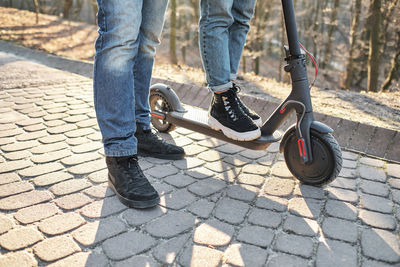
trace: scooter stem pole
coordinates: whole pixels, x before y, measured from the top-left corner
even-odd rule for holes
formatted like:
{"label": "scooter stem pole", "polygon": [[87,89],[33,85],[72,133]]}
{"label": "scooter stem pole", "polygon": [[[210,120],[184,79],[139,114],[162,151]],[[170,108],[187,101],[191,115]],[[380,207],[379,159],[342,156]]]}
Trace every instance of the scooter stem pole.
{"label": "scooter stem pole", "polygon": [[282,0],[282,4],[283,8],[285,24],[286,28],[287,35],[289,47],[290,55],[295,56],[297,56],[301,54],[300,45],[299,47],[297,28],[295,15],[294,11],[293,0]]}

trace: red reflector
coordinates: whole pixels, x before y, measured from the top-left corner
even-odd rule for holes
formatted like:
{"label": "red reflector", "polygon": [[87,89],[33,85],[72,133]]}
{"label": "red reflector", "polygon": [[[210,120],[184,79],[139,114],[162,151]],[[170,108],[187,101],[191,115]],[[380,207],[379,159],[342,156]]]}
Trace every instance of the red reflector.
{"label": "red reflector", "polygon": [[301,157],[306,156],[305,146],[304,144],[304,140],[302,139],[298,139],[298,143],[299,153]]}
{"label": "red reflector", "polygon": [[285,112],[286,108],[287,107],[285,107],[281,109],[280,112],[282,114]]}
{"label": "red reflector", "polygon": [[154,117],[164,120],[166,118],[163,116],[158,114],[152,113],[151,112],[151,116]]}

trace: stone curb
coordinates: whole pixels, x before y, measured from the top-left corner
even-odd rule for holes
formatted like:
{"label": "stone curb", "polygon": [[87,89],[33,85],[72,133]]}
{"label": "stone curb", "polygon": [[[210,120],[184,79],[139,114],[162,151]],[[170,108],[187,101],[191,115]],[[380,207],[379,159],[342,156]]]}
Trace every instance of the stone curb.
{"label": "stone curb", "polygon": [[[400,132],[370,125],[364,124],[333,116],[315,112],[316,119],[328,125],[334,130],[333,134],[343,149],[360,153],[394,162],[400,162]],[[6,52],[22,57],[53,68],[73,73],[92,78],[93,63],[70,59],[27,48],[8,42],[0,41],[0,50]],[[211,95],[206,87],[188,84],[183,84],[158,78],[154,78],[152,83],[164,83],[172,87],[180,98],[183,103],[188,103],[203,108],[207,108],[209,104]],[[278,103],[250,95],[243,95],[241,98],[247,105],[254,108],[263,118],[267,118],[277,107]],[[286,129],[291,123],[287,122],[282,125],[281,130]],[[295,120],[288,120],[292,122]]]}

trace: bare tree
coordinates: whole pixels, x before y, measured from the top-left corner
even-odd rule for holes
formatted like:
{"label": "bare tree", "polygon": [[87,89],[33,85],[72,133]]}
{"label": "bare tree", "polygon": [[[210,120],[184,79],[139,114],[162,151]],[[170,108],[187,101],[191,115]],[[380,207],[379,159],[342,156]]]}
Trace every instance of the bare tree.
{"label": "bare tree", "polygon": [[381,13],[381,0],[371,0],[370,4],[371,8],[370,26],[371,28],[370,33],[369,44],[368,67],[368,80],[367,91],[375,92],[379,92],[378,83],[379,75],[380,53],[380,40],[381,18],[382,14]]}

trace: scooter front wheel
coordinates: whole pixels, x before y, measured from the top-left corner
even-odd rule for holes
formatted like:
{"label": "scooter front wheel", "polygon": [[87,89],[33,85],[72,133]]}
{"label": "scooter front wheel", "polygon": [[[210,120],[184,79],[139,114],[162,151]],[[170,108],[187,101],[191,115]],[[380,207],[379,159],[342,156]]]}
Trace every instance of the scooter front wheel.
{"label": "scooter front wheel", "polygon": [[[172,111],[171,105],[170,104],[167,100],[162,93],[156,92],[152,92],[149,98],[150,108],[152,112],[155,111],[161,113],[169,112]],[[166,133],[171,131],[175,129],[177,127],[173,124],[172,124],[164,119],[153,116],[152,115],[151,122],[152,124],[158,131]]]}
{"label": "scooter front wheel", "polygon": [[293,175],[303,183],[306,184],[316,186],[322,186],[327,184],[334,180],[338,175],[342,166],[342,156],[340,146],[331,134],[323,134],[313,130],[310,131],[311,139],[311,143],[313,159],[311,163],[304,164],[301,159],[298,147],[298,138],[294,129],[284,145],[284,157],[288,168]]}

